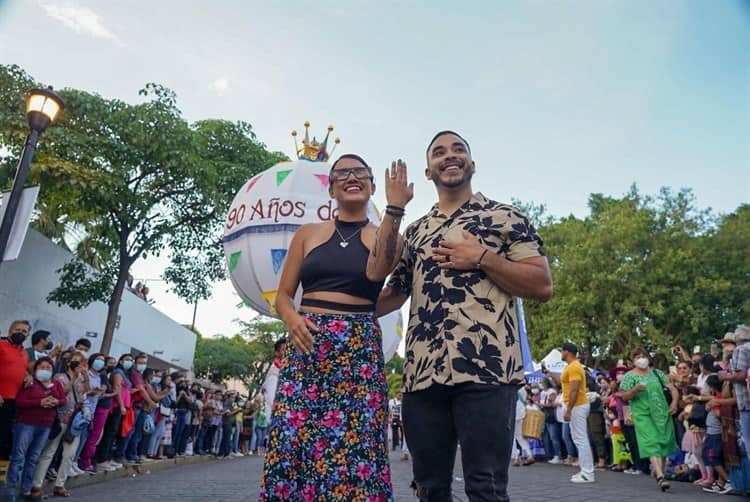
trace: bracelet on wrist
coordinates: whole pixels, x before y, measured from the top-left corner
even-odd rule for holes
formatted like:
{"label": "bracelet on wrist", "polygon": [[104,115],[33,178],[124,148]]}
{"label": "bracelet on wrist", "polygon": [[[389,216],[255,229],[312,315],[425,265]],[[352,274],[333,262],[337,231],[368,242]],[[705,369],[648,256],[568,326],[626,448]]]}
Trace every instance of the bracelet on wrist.
{"label": "bracelet on wrist", "polygon": [[402,211],[405,212],[405,208],[403,207],[398,206],[394,205],[386,205],[386,209],[390,209],[398,211]]}
{"label": "bracelet on wrist", "polygon": [[476,265],[477,270],[478,269],[482,269],[481,268],[482,261],[488,251],[488,249],[485,249],[481,255]]}

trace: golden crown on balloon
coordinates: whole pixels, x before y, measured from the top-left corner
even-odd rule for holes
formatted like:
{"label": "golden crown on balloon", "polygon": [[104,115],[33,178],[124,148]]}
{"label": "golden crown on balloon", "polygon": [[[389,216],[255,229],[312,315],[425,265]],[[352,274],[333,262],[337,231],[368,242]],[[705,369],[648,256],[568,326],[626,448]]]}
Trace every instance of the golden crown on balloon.
{"label": "golden crown on balloon", "polygon": [[297,140],[297,131],[293,130],[291,134],[294,138],[296,154],[300,160],[307,160],[317,162],[323,162],[327,161],[341,140],[337,136],[334,140],[334,145],[330,152],[327,150],[330,133],[334,130],[332,125],[328,125],[326,136],[322,142],[318,142],[314,136],[310,139],[309,133],[310,121],[304,121],[305,132],[302,141],[302,147],[299,147]]}

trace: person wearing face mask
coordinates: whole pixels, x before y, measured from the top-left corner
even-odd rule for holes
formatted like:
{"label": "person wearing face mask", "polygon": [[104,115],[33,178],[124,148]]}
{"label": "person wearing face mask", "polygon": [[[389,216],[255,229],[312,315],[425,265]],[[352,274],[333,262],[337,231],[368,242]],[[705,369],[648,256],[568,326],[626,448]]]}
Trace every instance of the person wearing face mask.
{"label": "person wearing face mask", "polygon": [[54,375],[53,380],[61,385],[66,397],[66,403],[57,407],[57,415],[61,428],[60,433],[49,439],[41,454],[36,471],[33,477],[33,488],[35,493],[41,493],[45,475],[60,445],[62,444],[62,452],[61,461],[55,481],[54,495],[66,497],[71,496],[65,488],[65,483],[70,475],[79,475],[78,469],[73,468],[73,458],[77,450],[80,440],[80,435],[72,436],[72,441],[62,441],[72,423],[73,415],[84,400],[88,389],[88,380],[82,376],[87,370],[82,355],[75,353],[67,363],[65,372]]}
{"label": "person wearing face mask", "polygon": [[23,344],[30,331],[30,322],[22,320],[12,321],[8,333],[8,338],[0,340],[0,472],[7,469],[11,446],[13,442],[12,432],[16,413],[15,400],[28,375],[28,354],[23,348]]}
{"label": "person wearing face mask", "polygon": [[34,500],[42,500],[41,490],[32,491],[32,481],[40,458],[40,454],[47,443],[51,428],[53,424],[57,408],[66,404],[65,391],[60,383],[52,380],[53,363],[50,358],[44,357],[37,360],[33,366],[34,376],[31,386],[20,389],[14,401],[18,412],[14,428],[11,461],[8,471],[6,490],[10,500],[14,500],[17,482],[21,481],[21,493],[24,498]]}
{"label": "person wearing face mask", "polygon": [[147,359],[145,355],[141,354],[136,357],[133,364],[128,372],[128,377],[131,383],[131,393],[133,417],[133,426],[129,433],[124,437],[118,449],[118,458],[122,457],[126,458],[128,462],[140,465],[143,461],[138,454],[138,449],[143,433],[143,426],[146,416],[151,409],[155,409],[157,405],[152,399],[143,377],[143,374],[147,367]]}
{"label": "person wearing face mask", "polygon": [[72,350],[81,354],[84,358],[84,359],[88,358],[91,347],[91,341],[86,338],[82,338],[77,340]]}
{"label": "person wearing face mask", "polygon": [[115,439],[119,438],[113,457],[114,462],[121,465],[125,463],[125,451],[127,444],[126,440],[131,436],[134,419],[134,412],[132,408],[132,392],[133,386],[130,376],[135,361],[130,353],[121,355],[111,377],[113,389],[119,394],[115,395],[119,402],[121,425],[118,426],[115,432]]}
{"label": "person wearing face mask", "polygon": [[[81,451],[78,461],[79,468],[88,472],[96,472],[92,460],[97,446],[102,439],[105,426],[110,410],[114,393],[111,389],[108,376],[105,370],[105,356],[99,352],[89,356],[89,379],[91,388],[99,391],[89,393],[89,404],[94,413],[91,429]],[[114,470],[114,468],[107,468],[103,470]]]}
{"label": "person wearing face mask", "polygon": [[49,331],[41,330],[36,330],[31,336],[31,347],[26,349],[29,356],[29,360],[30,370],[31,370],[34,362],[42,357],[49,357],[53,360],[62,352],[62,345],[60,344],[55,345],[51,340],[51,335]]}
{"label": "person wearing face mask", "polygon": [[162,396],[159,400],[159,405],[156,411],[156,427],[149,442],[147,458],[154,460],[160,460],[162,457],[160,453],[160,448],[166,429],[168,423],[173,412],[170,382],[170,377],[168,374],[154,373],[150,380],[152,386],[157,390],[158,394]]}
{"label": "person wearing face mask", "polygon": [[[125,406],[126,402],[121,391],[121,381],[115,387],[115,370],[118,364],[118,359],[107,355],[105,359],[105,366],[101,376],[108,386],[108,393],[111,397],[101,398],[96,408],[104,408],[109,411],[99,443],[96,449],[95,460],[98,469],[109,471],[119,469],[124,466],[113,459],[115,441],[119,435],[123,415],[127,412]],[[126,357],[132,357],[128,353]]]}
{"label": "person wearing face mask", "polygon": [[[676,441],[672,416],[676,411],[679,396],[676,389],[661,371],[651,368],[648,354],[643,348],[636,348],[632,354],[635,368],[626,374],[620,386],[623,400],[629,401],[637,439],[639,457],[650,459],[653,475],[662,491],[668,490],[671,486],[664,478],[664,458],[676,452]],[[668,405],[663,392],[667,387],[672,395],[672,404]]]}

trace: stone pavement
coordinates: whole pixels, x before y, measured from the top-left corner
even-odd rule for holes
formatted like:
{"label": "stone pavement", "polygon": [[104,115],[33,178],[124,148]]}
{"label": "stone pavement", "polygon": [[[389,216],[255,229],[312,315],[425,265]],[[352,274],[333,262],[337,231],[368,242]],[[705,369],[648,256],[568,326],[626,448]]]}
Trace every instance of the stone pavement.
{"label": "stone pavement", "polygon": [[[88,479],[74,479],[69,488],[75,502],[113,502],[126,500],[134,502],[191,501],[233,502],[257,500],[258,490],[263,461],[257,457],[244,458],[187,463],[165,469],[151,471],[147,465],[140,474],[90,484]],[[510,496],[513,502],[569,501],[620,502],[624,500],[687,502],[710,500],[714,495],[705,493],[690,484],[674,483],[669,493],[663,494],[658,490],[654,481],[646,476],[635,476],[597,471],[597,483],[588,485],[573,485],[568,478],[575,472],[573,468],[539,463],[528,467],[511,468]],[[409,484],[411,480],[411,462],[402,462],[395,452],[391,458],[395,497],[397,502],[416,502]],[[455,501],[469,501],[465,494],[460,464],[457,460],[454,482]],[[740,500],[737,496],[728,500]]]}

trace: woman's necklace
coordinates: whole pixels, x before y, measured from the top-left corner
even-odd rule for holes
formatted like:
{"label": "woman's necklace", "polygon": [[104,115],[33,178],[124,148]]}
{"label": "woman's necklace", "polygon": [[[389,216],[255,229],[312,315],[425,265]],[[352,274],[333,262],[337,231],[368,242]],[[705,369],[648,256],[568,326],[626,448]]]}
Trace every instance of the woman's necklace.
{"label": "woman's necklace", "polygon": [[339,244],[342,248],[346,248],[350,243],[348,241],[360,233],[362,229],[370,220],[366,220],[364,225],[357,229],[357,230],[347,237],[344,237],[340,231],[337,224],[338,220],[334,221],[334,227],[337,233],[341,240]]}

